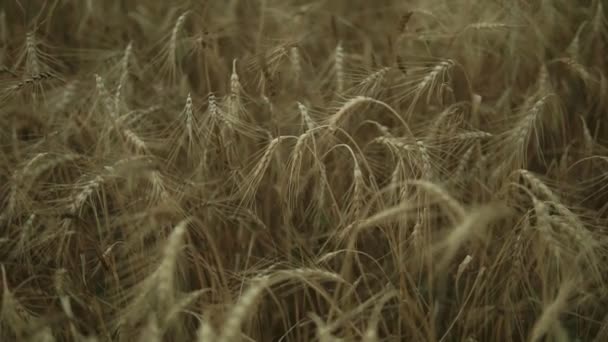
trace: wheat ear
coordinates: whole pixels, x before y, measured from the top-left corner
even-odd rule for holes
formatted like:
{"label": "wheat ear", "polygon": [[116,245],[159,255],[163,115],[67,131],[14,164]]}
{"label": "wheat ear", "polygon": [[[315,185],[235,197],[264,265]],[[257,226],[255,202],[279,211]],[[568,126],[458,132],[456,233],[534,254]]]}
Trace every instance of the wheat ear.
{"label": "wheat ear", "polygon": [[249,203],[256,192],[262,180],[265,173],[269,166],[273,156],[279,145],[282,137],[277,137],[270,142],[261,158],[254,168],[244,184],[242,202],[245,203]]}
{"label": "wheat ear", "polygon": [[550,331],[555,324],[559,324],[559,315],[567,306],[569,297],[572,293],[574,289],[574,284],[572,281],[568,281],[561,286],[556,297],[553,302],[548,305],[544,310],[542,314],[535,323],[532,329],[530,336],[529,341],[534,342],[540,341],[544,335]]}
{"label": "wheat ear", "polygon": [[336,78],[337,91],[339,94],[343,93],[345,86],[344,63],[344,50],[341,42],[336,46],[334,59],[335,59],[334,63]]}

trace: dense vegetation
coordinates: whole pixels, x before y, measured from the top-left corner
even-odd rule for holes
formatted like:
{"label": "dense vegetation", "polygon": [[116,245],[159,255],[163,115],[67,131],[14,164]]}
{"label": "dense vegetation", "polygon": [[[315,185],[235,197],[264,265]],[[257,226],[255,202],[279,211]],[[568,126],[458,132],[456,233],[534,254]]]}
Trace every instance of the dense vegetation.
{"label": "dense vegetation", "polygon": [[608,341],[608,33],[607,3],[603,0],[321,0],[309,1],[287,0],[3,0],[0,4],[0,341],[309,341]]}

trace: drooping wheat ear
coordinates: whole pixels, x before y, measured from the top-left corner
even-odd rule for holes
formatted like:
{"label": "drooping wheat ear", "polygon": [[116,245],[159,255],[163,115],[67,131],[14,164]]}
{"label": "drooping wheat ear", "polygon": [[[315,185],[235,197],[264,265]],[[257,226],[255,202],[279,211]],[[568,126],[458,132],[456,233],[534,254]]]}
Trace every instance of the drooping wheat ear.
{"label": "drooping wheat ear", "polygon": [[184,241],[184,237],[186,233],[188,224],[190,223],[190,219],[185,219],[177,224],[171,233],[163,252],[163,258],[161,263],[156,272],[156,297],[161,306],[160,310],[169,308],[174,300],[173,296],[175,287],[175,271],[177,267],[177,262],[179,254],[183,246]]}
{"label": "drooping wheat ear", "polygon": [[329,119],[329,125],[330,129],[336,129],[338,125],[345,117],[349,112],[352,109],[358,105],[368,102],[372,102],[375,100],[371,98],[363,96],[357,96],[347,101],[335,114],[333,114]]}
{"label": "drooping wheat ear", "polygon": [[282,137],[277,137],[270,142],[261,158],[254,168],[251,173],[247,178],[244,185],[243,192],[243,200],[246,204],[253,198],[273,157],[275,152],[279,145]]}
{"label": "drooping wheat ear", "polygon": [[466,211],[464,207],[442,186],[432,182],[424,180],[409,180],[405,183],[413,185],[421,188],[426,191],[430,194],[435,197],[441,202],[446,205],[450,212],[453,222],[457,223],[462,221],[466,216]]}
{"label": "drooping wheat ear", "polygon": [[579,77],[583,80],[586,86],[590,86],[590,83],[597,81],[596,77],[591,74],[586,68],[574,59],[566,57],[557,60],[563,63]]}
{"label": "drooping wheat ear", "polygon": [[374,139],[373,142],[384,145],[391,151],[399,155],[404,153],[407,154],[416,151],[418,151],[418,147],[416,145],[399,138],[393,137],[380,136],[380,137]]}
{"label": "drooping wheat ear", "polygon": [[392,203],[399,203],[405,200],[409,189],[407,185],[403,183],[406,177],[404,176],[405,172],[405,166],[403,158],[399,158],[392,173],[391,174],[389,186],[392,190],[391,195],[393,198]]}
{"label": "drooping wheat ear", "polygon": [[467,26],[469,28],[475,30],[502,30],[511,29],[516,26],[510,24],[498,22],[476,22],[478,23],[473,23]]}
{"label": "drooping wheat ear", "polygon": [[4,222],[11,219],[18,205],[25,197],[30,188],[34,185],[37,177],[61,163],[77,159],[79,156],[72,154],[66,154],[58,156],[45,162],[39,162],[49,155],[47,153],[39,153],[28,161],[22,169],[14,171],[12,177],[9,188],[9,192],[6,198],[6,205],[5,209],[0,215],[0,222]]}
{"label": "drooping wheat ear", "polygon": [[327,191],[329,188],[329,182],[325,165],[319,161],[317,164],[319,171],[319,177],[317,193],[317,203],[318,207],[322,210],[326,209],[325,207],[327,203]]}
{"label": "drooping wheat ear", "polygon": [[298,46],[294,46],[290,48],[290,60],[294,76],[294,80],[297,82],[300,80],[302,71],[301,60],[300,52]]}
{"label": "drooping wheat ear", "polygon": [[470,132],[465,132],[457,133],[454,137],[455,140],[471,140],[489,138],[493,137],[493,134],[488,132],[480,131],[468,131]]}
{"label": "drooping wheat ear", "polygon": [[150,195],[152,201],[162,200],[166,200],[170,198],[165,186],[165,183],[160,172],[156,170],[150,173],[150,181],[152,185],[152,189]]}
{"label": "drooping wheat ear", "polygon": [[552,228],[552,219],[548,208],[546,203],[535,196],[531,194],[531,198],[533,203],[534,212],[536,216],[536,221],[535,228],[540,232],[539,236],[541,240],[545,243],[548,249],[553,253],[557,255],[561,253],[561,247],[559,241],[555,237],[554,232]]}
{"label": "drooping wheat ear", "polygon": [[[46,173],[53,168],[61,164],[70,162],[81,158],[81,156],[76,154],[66,153],[59,155],[52,155],[52,158],[49,158],[45,161],[42,159],[50,155],[47,153],[39,153],[27,163],[24,167],[22,171],[22,176],[27,178],[31,183],[38,177]],[[23,183],[22,186],[26,186]]]}
{"label": "drooping wheat ear", "polygon": [[556,224],[582,248],[592,248],[596,245],[590,232],[585,228],[585,224],[580,220],[578,216],[562,203],[560,197],[556,194],[543,182],[533,174],[526,170],[519,170],[520,174],[527,180],[533,192],[537,194],[541,195],[547,199],[547,203],[552,205],[555,210],[557,215],[549,215],[547,206],[542,200],[537,200],[535,196],[532,196],[535,206],[536,211],[544,214],[547,222]]}
{"label": "drooping wheat ear", "polygon": [[437,263],[437,271],[440,272],[444,271],[455,256],[464,242],[486,229],[491,222],[500,218],[505,215],[507,211],[505,207],[490,204],[475,209],[467,214],[461,222],[451,230],[446,238],[434,247],[436,252],[440,252],[442,254]]}
{"label": "drooping wheat ear", "polygon": [[578,251],[576,252],[591,251],[597,246],[597,242],[591,233],[574,213],[566,207],[560,204],[555,205],[556,210],[559,215],[551,216],[552,220],[561,230],[567,236],[576,244]]}
{"label": "drooping wheat ear", "polygon": [[422,164],[422,179],[433,180],[434,177],[433,172],[430,155],[427,147],[425,143],[421,140],[416,140],[416,144],[421,156]]}
{"label": "drooping wheat ear", "polygon": [[554,203],[561,203],[561,199],[542,181],[535,175],[529,171],[524,169],[522,169],[518,172],[526,179],[534,193],[544,196],[548,200]]}
{"label": "drooping wheat ear", "polygon": [[181,296],[164,314],[164,316],[161,322],[163,327],[166,327],[175,322],[175,321],[180,315],[182,313],[197,300],[199,299],[201,295],[208,290],[196,290]]}
{"label": "drooping wheat ear", "polygon": [[422,80],[416,87],[416,100],[425,91],[427,91],[427,103],[430,103],[433,92],[432,90],[436,87],[437,81],[444,75],[454,66],[454,62],[451,60],[445,60],[435,65],[432,69]]}
{"label": "drooping wheat ear", "polygon": [[147,145],[143,139],[136,133],[130,129],[127,128],[123,130],[123,132],[124,136],[128,143],[135,149],[136,153],[143,154],[149,154],[149,150]]}
{"label": "drooping wheat ear", "polygon": [[296,102],[301,116],[307,131],[313,129],[317,126],[316,124],[310,115],[309,112],[308,108],[300,102]]}
{"label": "drooping wheat ear", "polygon": [[81,191],[76,194],[69,206],[69,213],[74,216],[78,215],[80,211],[91,196],[94,192],[98,190],[105,180],[100,174],[91,180],[85,183]]}
{"label": "drooping wheat ear", "polygon": [[247,314],[253,307],[257,299],[270,283],[270,276],[262,276],[255,279],[249,287],[244,292],[237,303],[232,308],[229,312],[222,327],[220,336],[215,340],[218,342],[236,342],[241,333],[241,325]]}
{"label": "drooping wheat ear", "polygon": [[182,28],[188,15],[187,11],[179,16],[172,30],[169,45],[170,51],[169,49],[170,59],[171,63],[177,63],[177,54],[178,36],[179,32]]}
{"label": "drooping wheat ear", "polygon": [[512,137],[514,145],[517,147],[517,154],[516,158],[520,160],[524,158],[526,154],[525,152],[533,132],[537,132],[536,124],[543,111],[542,110],[546,103],[550,95],[541,97],[539,100],[537,100],[526,114],[516,125],[512,131]]}
{"label": "drooping wheat ear", "polygon": [[302,162],[309,138],[313,136],[315,130],[308,130],[299,136],[294,147],[290,162],[289,191],[289,195],[291,199],[291,204],[295,206],[295,201],[299,192],[300,186],[300,177],[302,169]]}
{"label": "drooping wheat ear", "polygon": [[363,196],[363,192],[365,185],[365,183],[361,169],[358,162],[355,159],[353,174],[353,179],[354,183],[353,192],[352,208],[353,218],[356,220],[360,219],[360,215],[364,202]]}
{"label": "drooping wheat ear", "polygon": [[389,127],[374,120],[364,120],[360,126],[360,128],[364,124],[370,124],[376,127],[380,133],[382,137],[390,138],[394,138],[393,133],[392,135],[391,130]]}
{"label": "drooping wheat ear", "polygon": [[547,307],[545,307],[540,317],[538,318],[533,327],[528,341],[535,342],[543,340],[543,337],[553,329],[555,329],[555,325],[561,326],[559,320],[559,316],[567,307],[569,298],[574,291],[575,287],[575,281],[567,281],[561,285],[556,297]]}
{"label": "drooping wheat ear", "polygon": [[432,123],[429,129],[429,133],[428,135],[430,139],[435,138],[441,136],[447,130],[449,126],[446,122],[457,114],[459,109],[451,106],[445,109],[434,118]]}
{"label": "drooping wheat ear", "polygon": [[380,88],[382,82],[385,78],[387,74],[391,71],[392,67],[383,67],[369,75],[358,84],[356,88],[366,93],[374,94],[376,90]]}
{"label": "drooping wheat ear", "polygon": [[326,280],[338,282],[342,282],[345,280],[343,278],[335,273],[321,269],[311,268],[305,268],[299,268],[284,270],[275,271],[271,277],[271,283],[270,285],[285,281],[292,279],[299,279],[305,282],[315,279]]}
{"label": "drooping wheat ear", "polygon": [[334,62],[335,71],[336,77],[337,93],[343,93],[345,86],[345,81],[344,58],[344,51],[341,40],[336,47],[335,51]]}

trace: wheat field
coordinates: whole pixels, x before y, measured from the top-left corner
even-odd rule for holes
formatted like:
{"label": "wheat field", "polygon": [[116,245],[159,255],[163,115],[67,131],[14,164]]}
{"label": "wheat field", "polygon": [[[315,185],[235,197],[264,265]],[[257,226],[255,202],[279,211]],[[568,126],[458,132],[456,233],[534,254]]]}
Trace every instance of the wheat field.
{"label": "wheat field", "polygon": [[321,341],[455,341],[474,342],[497,341],[608,341],[608,4],[603,0],[175,0],[2,0],[0,7],[0,341]]}

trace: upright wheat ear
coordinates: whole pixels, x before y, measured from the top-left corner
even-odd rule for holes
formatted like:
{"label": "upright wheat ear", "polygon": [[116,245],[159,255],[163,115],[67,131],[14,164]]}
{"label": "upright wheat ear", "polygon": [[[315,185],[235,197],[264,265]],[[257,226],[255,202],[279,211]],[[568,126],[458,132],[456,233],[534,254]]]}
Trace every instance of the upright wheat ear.
{"label": "upright wheat ear", "polygon": [[129,62],[131,58],[132,52],[132,46],[134,45],[130,41],[126,48],[122,59],[120,64],[121,66],[121,73],[118,85],[115,96],[116,105],[117,111],[120,102],[124,86],[125,86],[128,79],[129,73]]}
{"label": "upright wheat ear", "polygon": [[114,120],[118,119],[118,114],[116,110],[115,104],[116,103],[112,101],[111,96],[107,89],[105,85],[104,80],[99,74],[95,74],[96,86],[99,97],[101,103],[103,108],[104,114],[108,115]]}
{"label": "upright wheat ear", "polygon": [[295,47],[290,48],[290,63],[291,61],[292,68],[294,75],[294,79],[297,83],[300,80],[302,71],[300,52],[297,46],[293,46]]}
{"label": "upright wheat ear", "polygon": [[298,108],[303,121],[305,125],[307,131],[315,128],[316,126],[315,122],[314,121],[310,115],[307,107],[301,103],[297,101]]}
{"label": "upright wheat ear", "polygon": [[26,45],[25,49],[26,63],[26,68],[27,72],[31,75],[37,75],[41,73],[40,67],[40,63],[38,57],[38,50],[36,38],[34,32],[28,32],[26,36]]}
{"label": "upright wheat ear", "polygon": [[169,46],[170,60],[171,63],[177,63],[177,45],[178,35],[185,22],[188,12],[185,12],[179,16],[172,30]]}
{"label": "upright wheat ear", "polygon": [[336,81],[337,91],[339,94],[343,93],[345,85],[344,80],[345,79],[344,72],[344,50],[342,46],[342,42],[339,42],[335,50],[335,57],[334,55],[335,62],[334,62]]}
{"label": "upright wheat ear", "polygon": [[232,65],[232,73],[230,79],[230,86],[229,109],[229,114],[232,118],[237,120],[239,119],[239,115],[241,104],[241,86],[237,72],[236,67],[237,60],[234,58]]}
{"label": "upright wheat ear", "polygon": [[168,308],[172,304],[175,282],[175,272],[177,264],[177,259],[182,246],[187,227],[190,222],[189,220],[183,220],[175,226],[168,240],[163,253],[163,259],[157,271],[157,297],[159,302],[164,308]]}
{"label": "upright wheat ear", "polygon": [[217,339],[217,335],[213,327],[208,321],[203,319],[199,324],[199,327],[197,331],[197,342],[203,342],[216,341]]}
{"label": "upright wheat ear", "polygon": [[188,94],[185,107],[183,112],[185,117],[187,134],[189,142],[191,143],[193,141],[194,137],[194,127],[193,122],[194,118],[193,111],[193,107],[192,98],[190,94]]}

